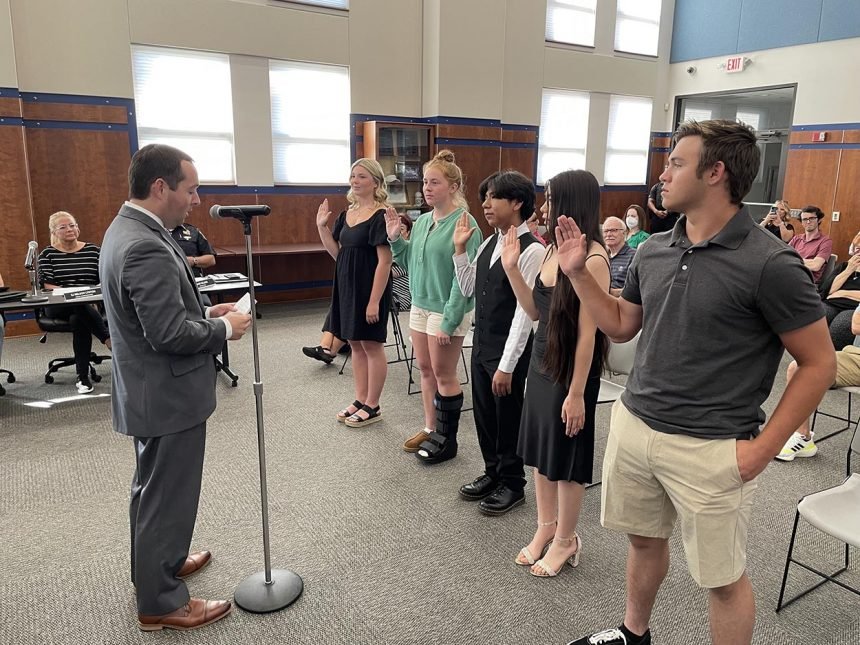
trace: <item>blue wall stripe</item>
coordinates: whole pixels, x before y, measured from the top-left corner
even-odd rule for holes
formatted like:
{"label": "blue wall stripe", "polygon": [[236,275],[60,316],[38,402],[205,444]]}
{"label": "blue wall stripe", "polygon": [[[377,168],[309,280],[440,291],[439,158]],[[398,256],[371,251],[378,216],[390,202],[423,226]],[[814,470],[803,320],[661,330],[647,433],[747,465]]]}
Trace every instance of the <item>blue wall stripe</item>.
{"label": "blue wall stripe", "polygon": [[349,188],[347,185],[294,185],[260,186],[216,185],[201,185],[198,192],[202,194],[221,195],[245,194],[252,195],[278,194],[293,195],[306,195],[346,194]]}
{"label": "blue wall stripe", "polygon": [[818,124],[796,125],[791,126],[791,131],[807,131],[830,130],[855,130],[860,129],[860,123],[840,123],[835,124]]}
{"label": "blue wall stripe", "polygon": [[22,320],[34,319],[35,315],[33,311],[28,311],[20,311],[8,312],[4,313],[4,318],[5,316],[7,322],[24,321]]}
{"label": "blue wall stripe", "polygon": [[424,124],[437,124],[460,125],[483,127],[500,127],[504,130],[520,130],[537,131],[539,126],[535,125],[513,124],[507,124],[495,119],[487,119],[441,116],[425,117],[409,117],[352,113],[350,117],[353,133],[355,123],[367,121],[381,121],[391,123]]}
{"label": "blue wall stripe", "polygon": [[96,123],[90,122],[55,121],[45,120],[37,121],[24,119],[23,123],[25,127],[30,128],[64,129],[83,130],[94,130],[127,132],[129,128],[127,124]]}
{"label": "blue wall stripe", "polygon": [[0,126],[23,126],[24,123],[22,117],[0,117]]}
{"label": "blue wall stripe", "polygon": [[16,88],[12,88],[0,87],[0,98],[20,98],[20,91]]}
{"label": "blue wall stripe", "polygon": [[41,93],[21,92],[20,95],[23,101],[34,103],[65,103],[85,105],[96,105],[119,106],[130,108],[134,104],[133,99],[110,97]]}
{"label": "blue wall stripe", "polygon": [[791,144],[788,149],[817,150],[846,150],[860,149],[860,143],[837,143],[833,144],[821,143],[813,143],[809,144]]}
{"label": "blue wall stripe", "polygon": [[601,192],[646,192],[650,189],[644,184],[636,184],[634,185],[605,185],[600,187]]}
{"label": "blue wall stripe", "polygon": [[650,150],[652,152],[671,152],[671,147],[651,147]]}
{"label": "blue wall stripe", "polygon": [[288,283],[272,284],[264,284],[263,286],[255,288],[257,292],[272,292],[293,290],[326,287],[330,287],[334,284],[332,280],[318,280],[314,281],[309,281]]}
{"label": "blue wall stripe", "polygon": [[505,142],[497,140],[489,140],[457,138],[443,138],[437,137],[435,141],[437,145],[455,145],[478,146],[489,147],[518,148],[537,149],[537,143],[511,142]]}

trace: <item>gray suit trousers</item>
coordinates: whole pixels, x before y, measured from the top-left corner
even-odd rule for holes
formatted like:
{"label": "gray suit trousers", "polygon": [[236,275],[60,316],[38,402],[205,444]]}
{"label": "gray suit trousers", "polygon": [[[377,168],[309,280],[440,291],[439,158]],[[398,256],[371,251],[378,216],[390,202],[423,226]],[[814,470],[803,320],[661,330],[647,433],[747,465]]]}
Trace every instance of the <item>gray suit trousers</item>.
{"label": "gray suit trousers", "polygon": [[132,481],[130,507],[131,551],[131,578],[137,589],[138,613],[158,616],[170,612],[188,603],[190,595],[184,581],[176,577],[188,555],[196,519],[201,486],[205,446],[206,422],[185,431],[154,437],[134,437],[136,468]]}

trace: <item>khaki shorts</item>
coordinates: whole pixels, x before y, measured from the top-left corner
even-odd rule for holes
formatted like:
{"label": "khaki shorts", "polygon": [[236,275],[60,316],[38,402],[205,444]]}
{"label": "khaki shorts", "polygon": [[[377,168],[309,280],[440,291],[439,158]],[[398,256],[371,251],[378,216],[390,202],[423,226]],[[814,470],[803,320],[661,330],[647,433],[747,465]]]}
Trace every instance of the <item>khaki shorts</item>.
{"label": "khaki shorts", "polygon": [[619,399],[614,403],[603,468],[601,524],[608,528],[639,536],[667,539],[671,536],[676,517],[680,518],[682,539],[689,571],[700,587],[713,588],[725,586],[738,580],[745,571],[748,524],[757,481],[742,482],[737,463],[735,439],[706,439],[656,432],[627,410]]}
{"label": "khaki shorts", "polygon": [[836,352],[837,367],[834,387],[860,386],[860,348],[850,345]]}
{"label": "khaki shorts", "polygon": [[[442,314],[413,306],[410,311],[410,320],[409,325],[410,329],[431,336],[435,336],[436,332],[440,330],[443,318]],[[465,314],[463,320],[450,336],[466,336],[472,326],[473,312],[471,311]]]}

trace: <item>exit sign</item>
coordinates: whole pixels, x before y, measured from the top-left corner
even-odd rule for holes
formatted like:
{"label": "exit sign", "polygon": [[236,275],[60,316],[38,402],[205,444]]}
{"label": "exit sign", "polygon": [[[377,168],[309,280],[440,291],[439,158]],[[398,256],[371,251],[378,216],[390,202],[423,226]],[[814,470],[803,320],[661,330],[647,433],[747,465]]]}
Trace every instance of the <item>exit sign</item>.
{"label": "exit sign", "polygon": [[744,56],[737,56],[728,58],[725,65],[725,69],[727,73],[735,73],[743,71],[744,67]]}

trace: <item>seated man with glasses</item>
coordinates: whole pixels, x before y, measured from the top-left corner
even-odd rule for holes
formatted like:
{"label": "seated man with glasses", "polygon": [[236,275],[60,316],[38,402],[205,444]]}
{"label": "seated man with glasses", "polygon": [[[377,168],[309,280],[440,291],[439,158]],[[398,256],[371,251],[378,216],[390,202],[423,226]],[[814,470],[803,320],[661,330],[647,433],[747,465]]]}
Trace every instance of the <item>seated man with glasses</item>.
{"label": "seated man with glasses", "polygon": [[811,271],[814,282],[818,284],[822,277],[827,262],[831,255],[833,242],[830,237],[819,230],[820,223],[825,214],[816,206],[810,205],[802,209],[800,219],[804,232],[800,235],[796,235],[789,241],[789,245],[795,249],[803,260],[807,268]]}
{"label": "seated man with glasses", "polygon": [[602,231],[604,239],[610,258],[610,272],[611,278],[610,293],[615,296],[619,296],[625,284],[628,270],[636,250],[628,245],[626,238],[627,227],[619,217],[610,216],[603,222]]}

